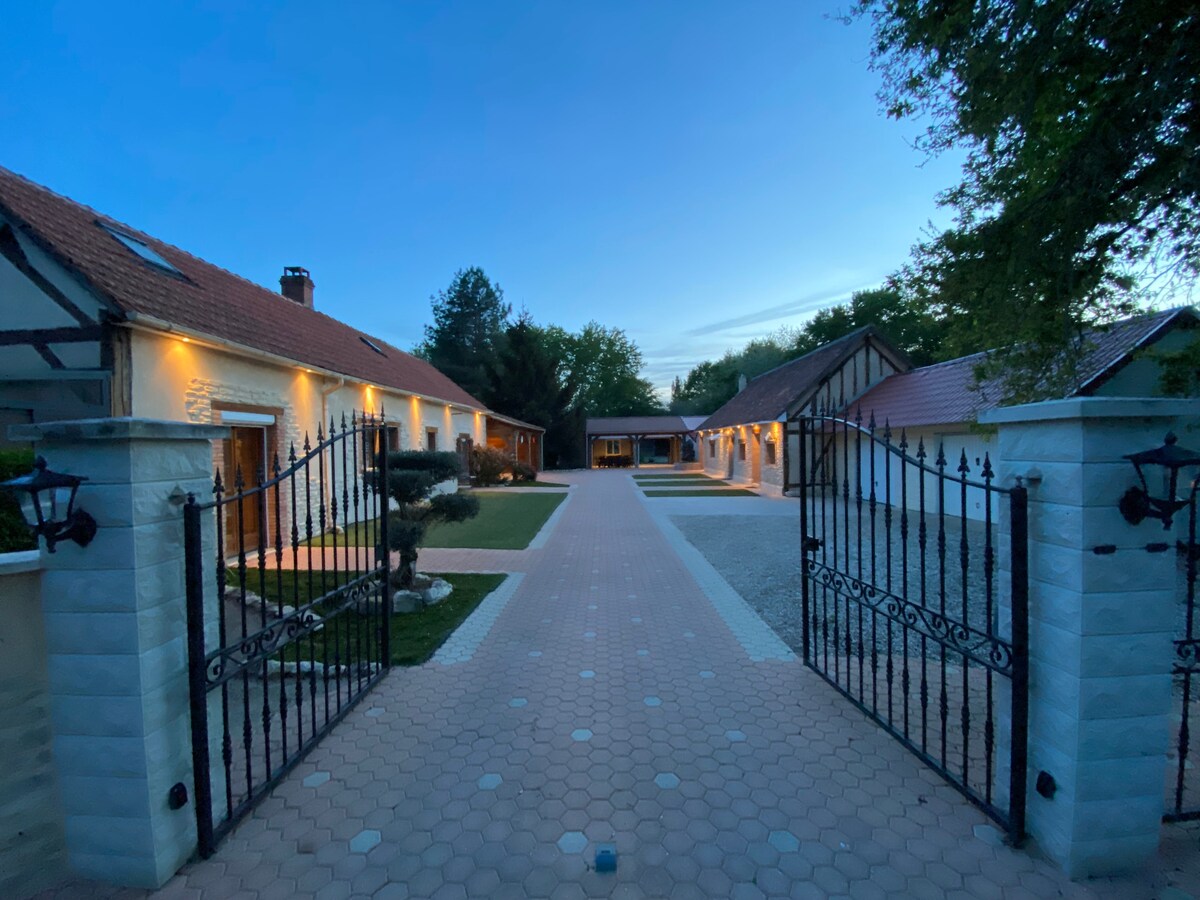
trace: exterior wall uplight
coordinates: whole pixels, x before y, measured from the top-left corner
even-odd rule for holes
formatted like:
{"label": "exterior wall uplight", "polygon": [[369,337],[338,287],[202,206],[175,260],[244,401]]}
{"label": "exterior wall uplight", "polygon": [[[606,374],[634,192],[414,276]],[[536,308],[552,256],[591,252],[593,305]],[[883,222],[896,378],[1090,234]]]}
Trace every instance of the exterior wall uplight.
{"label": "exterior wall uplight", "polygon": [[[1124,457],[1133,463],[1141,484],[1128,489],[1119,501],[1119,510],[1128,522],[1135,525],[1147,518],[1155,518],[1164,522],[1164,530],[1170,529],[1174,514],[1191,502],[1191,497],[1181,500],[1176,498],[1179,470],[1183,467],[1200,465],[1200,453],[1178,446],[1175,433],[1167,433],[1164,445],[1156,449],[1129,454]],[[1160,466],[1168,472],[1166,497],[1161,499],[1151,495],[1143,469],[1144,466]]]}
{"label": "exterior wall uplight", "polygon": [[35,534],[45,539],[48,552],[53,553],[58,542],[69,539],[85,547],[93,538],[97,529],[95,519],[84,510],[75,508],[76,494],[81,483],[87,479],[77,476],[56,473],[48,469],[45,459],[40,456],[35,460],[33,472],[1,483],[0,487],[16,493],[24,518]]}

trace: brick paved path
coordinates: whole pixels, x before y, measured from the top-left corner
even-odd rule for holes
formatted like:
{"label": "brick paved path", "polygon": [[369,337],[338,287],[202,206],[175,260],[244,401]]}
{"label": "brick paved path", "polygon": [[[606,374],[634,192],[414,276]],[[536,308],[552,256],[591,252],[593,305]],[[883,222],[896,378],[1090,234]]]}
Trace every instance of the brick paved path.
{"label": "brick paved path", "polygon": [[[624,472],[573,473],[572,501],[543,549],[520,553],[524,577],[469,660],[394,671],[224,843],[214,859],[187,866],[159,896],[220,898],[357,897],[392,898],[757,897],[1153,897],[1162,874],[1122,883],[1072,885],[1045,862],[998,844],[987,819],[794,660],[752,661],[736,631],[697,581]],[[615,875],[591,869],[599,842],[614,842],[620,858]]]}

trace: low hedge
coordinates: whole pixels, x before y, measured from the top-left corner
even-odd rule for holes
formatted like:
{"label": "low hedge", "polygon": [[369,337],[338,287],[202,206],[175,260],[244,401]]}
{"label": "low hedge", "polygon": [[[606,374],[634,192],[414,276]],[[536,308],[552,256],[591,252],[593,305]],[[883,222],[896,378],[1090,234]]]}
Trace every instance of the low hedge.
{"label": "low hedge", "polygon": [[[7,491],[0,491],[0,553],[14,552],[35,549],[36,545],[32,532],[25,523],[15,497]],[[6,481],[15,477],[28,474],[33,468],[34,454],[29,450],[15,449],[13,450],[0,450],[0,482]]]}

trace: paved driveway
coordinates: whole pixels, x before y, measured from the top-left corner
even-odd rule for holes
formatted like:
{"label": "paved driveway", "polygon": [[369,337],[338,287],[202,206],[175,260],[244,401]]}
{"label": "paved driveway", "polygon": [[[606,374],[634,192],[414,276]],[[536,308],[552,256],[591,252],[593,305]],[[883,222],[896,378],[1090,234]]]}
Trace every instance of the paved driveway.
{"label": "paved driveway", "polygon": [[[158,896],[215,898],[360,897],[392,898],[761,897],[1157,897],[1171,876],[1165,870],[1122,883],[1073,885],[1031,853],[1005,848],[987,819],[805,669],[675,529],[661,527],[624,472],[590,472],[566,476],[577,488],[543,548],[487,562],[520,568],[521,575],[488,600],[432,663],[393,672],[224,843],[214,858],[187,866]],[[595,871],[595,850],[605,842],[616,846],[616,873]],[[87,885],[71,885],[60,896],[87,894]]]}

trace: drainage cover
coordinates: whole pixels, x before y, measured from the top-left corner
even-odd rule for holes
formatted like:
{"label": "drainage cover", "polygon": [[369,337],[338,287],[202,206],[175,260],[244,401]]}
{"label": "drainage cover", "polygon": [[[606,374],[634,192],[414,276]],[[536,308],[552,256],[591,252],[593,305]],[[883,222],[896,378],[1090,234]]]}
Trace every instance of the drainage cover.
{"label": "drainage cover", "polygon": [[617,853],[614,845],[610,844],[601,844],[597,846],[595,861],[595,867],[597,872],[615,872],[617,867]]}

